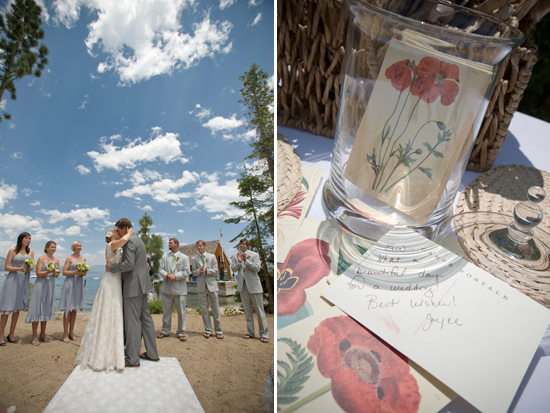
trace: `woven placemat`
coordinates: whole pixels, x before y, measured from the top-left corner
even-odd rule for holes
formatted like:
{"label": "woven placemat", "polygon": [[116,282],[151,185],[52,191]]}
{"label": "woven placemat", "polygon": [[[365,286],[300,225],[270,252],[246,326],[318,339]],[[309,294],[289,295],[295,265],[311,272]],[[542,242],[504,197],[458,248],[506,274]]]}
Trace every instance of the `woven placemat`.
{"label": "woven placemat", "polygon": [[[476,178],[460,195],[456,209],[456,213],[476,211],[485,211],[496,212],[509,215],[512,220],[513,209],[519,202],[527,200],[527,191],[532,186],[540,186],[550,195],[550,173],[533,168],[519,165],[506,165],[495,168]],[[542,304],[550,307],[550,271],[535,271],[493,254],[482,240],[481,229],[475,225],[469,225],[466,230],[459,230],[457,234],[462,247],[471,260],[479,267],[483,269]],[[550,233],[550,200],[548,199],[539,204],[544,213],[544,219],[538,227],[546,232]],[[468,217],[458,217],[456,222],[461,225]]]}
{"label": "woven placemat", "polygon": [[301,185],[302,177],[302,167],[300,159],[292,146],[282,134],[278,133],[277,136],[277,215],[283,211],[295,197]]}

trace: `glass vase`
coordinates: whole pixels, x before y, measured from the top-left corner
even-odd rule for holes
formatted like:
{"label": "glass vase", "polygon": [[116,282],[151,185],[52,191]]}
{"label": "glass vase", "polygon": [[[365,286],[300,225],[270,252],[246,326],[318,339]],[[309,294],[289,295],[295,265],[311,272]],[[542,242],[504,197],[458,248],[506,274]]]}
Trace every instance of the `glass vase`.
{"label": "glass vase", "polygon": [[349,13],[348,28],[339,102],[339,109],[330,176],[323,190],[323,201],[329,212],[344,228],[365,238],[378,239],[397,223],[404,224],[430,238],[438,224],[452,213],[453,202],[486,110],[506,58],[523,40],[523,35],[519,30],[488,15],[444,1],[391,1],[384,9],[356,0],[345,0]]}

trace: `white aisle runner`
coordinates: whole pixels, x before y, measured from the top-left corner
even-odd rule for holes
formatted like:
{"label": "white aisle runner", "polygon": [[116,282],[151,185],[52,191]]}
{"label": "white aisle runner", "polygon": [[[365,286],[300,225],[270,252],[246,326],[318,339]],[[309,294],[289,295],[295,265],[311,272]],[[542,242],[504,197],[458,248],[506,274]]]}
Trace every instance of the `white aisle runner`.
{"label": "white aisle runner", "polygon": [[43,412],[50,413],[69,412],[73,413],[110,412],[182,412],[191,413],[204,411],[178,361],[175,357],[161,357],[160,362],[153,362],[142,359],[140,368],[126,368],[122,371],[96,372],[89,369],[82,370],[77,366]]}

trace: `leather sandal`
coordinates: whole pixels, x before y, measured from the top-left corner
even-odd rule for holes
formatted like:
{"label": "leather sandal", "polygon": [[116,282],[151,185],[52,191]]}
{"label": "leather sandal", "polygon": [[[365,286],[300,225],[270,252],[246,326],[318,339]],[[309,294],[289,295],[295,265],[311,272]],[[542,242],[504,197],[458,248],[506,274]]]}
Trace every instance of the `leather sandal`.
{"label": "leather sandal", "polygon": [[207,339],[211,337],[211,333],[204,333],[203,336]]}
{"label": "leather sandal", "polygon": [[160,339],[167,337],[169,337],[169,334],[159,333],[156,337]]}
{"label": "leather sandal", "polygon": [[187,340],[185,336],[179,336],[179,340],[182,342],[185,342]]}
{"label": "leather sandal", "polygon": [[261,337],[261,342],[264,343],[269,343],[269,339],[265,337]]}
{"label": "leather sandal", "polygon": [[254,337],[249,334],[246,334],[242,336],[242,338],[247,339],[253,339]]}
{"label": "leather sandal", "polygon": [[37,337],[33,337],[31,343],[31,344],[35,346],[39,346],[40,345],[39,341]]}

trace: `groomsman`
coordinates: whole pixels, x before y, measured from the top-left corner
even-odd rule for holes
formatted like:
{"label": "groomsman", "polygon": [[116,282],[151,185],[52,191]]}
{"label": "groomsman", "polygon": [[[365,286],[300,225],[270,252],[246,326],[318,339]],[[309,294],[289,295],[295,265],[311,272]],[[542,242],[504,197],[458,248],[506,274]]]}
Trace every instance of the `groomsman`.
{"label": "groomsman", "polygon": [[163,281],[161,290],[163,303],[163,323],[161,333],[156,336],[160,338],[168,337],[171,331],[172,311],[174,304],[176,308],[178,317],[178,324],[176,334],[181,342],[187,341],[185,335],[186,323],[186,312],[187,282],[191,273],[188,256],[179,252],[179,241],[175,238],[171,238],[168,243],[170,252],[163,255],[160,263],[159,274],[163,277]]}
{"label": "groomsman", "polygon": [[263,289],[258,274],[260,270],[261,266],[259,254],[249,249],[250,245],[248,239],[241,239],[239,243],[240,251],[231,257],[231,272],[237,272],[237,288],[240,294],[246,318],[247,328],[247,333],[242,337],[246,339],[254,338],[255,331],[252,305],[256,310],[259,327],[260,338],[262,343],[268,343],[268,328],[263,305]]}
{"label": "groomsman", "polygon": [[198,295],[202,313],[202,318],[205,329],[204,337],[209,338],[212,334],[212,326],[209,311],[209,300],[212,308],[216,338],[223,339],[218,298],[218,287],[216,277],[218,273],[218,267],[215,255],[205,252],[206,246],[204,240],[200,240],[195,243],[199,253],[192,258],[192,273],[197,277]]}

